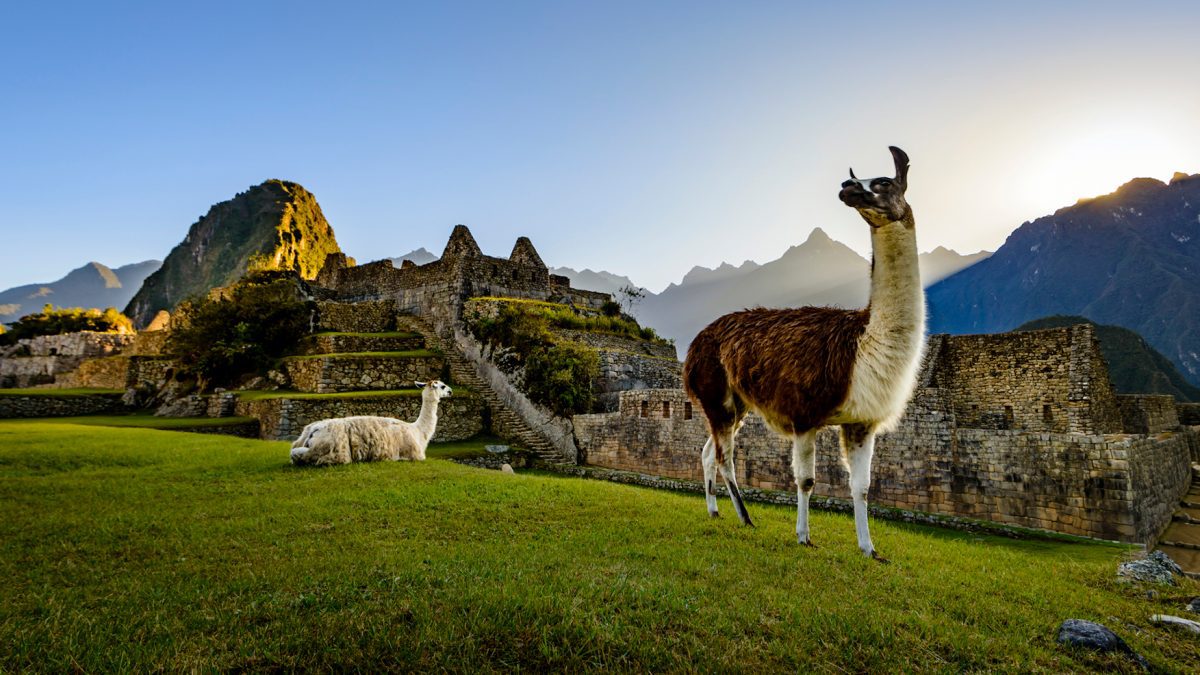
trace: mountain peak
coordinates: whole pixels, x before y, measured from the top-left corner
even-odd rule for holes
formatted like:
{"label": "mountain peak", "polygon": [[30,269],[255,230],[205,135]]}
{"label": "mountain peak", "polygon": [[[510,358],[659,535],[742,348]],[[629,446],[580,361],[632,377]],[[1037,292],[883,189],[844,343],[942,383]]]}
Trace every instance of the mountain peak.
{"label": "mountain peak", "polygon": [[185,298],[233,282],[245,274],[252,261],[266,269],[292,270],[305,278],[314,278],[328,254],[340,252],[333,230],[324,216],[314,195],[297,183],[276,179],[270,179],[211,207],[208,212],[190,227],[183,241],[170,252],[160,269],[148,277],[126,308],[126,314],[139,326],[144,326],[162,309],[172,310]]}
{"label": "mountain peak", "polygon": [[821,227],[815,227],[810,233],[804,244],[833,242],[834,241]]}

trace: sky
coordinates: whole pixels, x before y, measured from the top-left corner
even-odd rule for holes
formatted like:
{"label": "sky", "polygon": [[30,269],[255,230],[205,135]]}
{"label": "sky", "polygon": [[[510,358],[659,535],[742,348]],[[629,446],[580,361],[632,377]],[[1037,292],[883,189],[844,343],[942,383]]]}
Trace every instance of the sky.
{"label": "sky", "polygon": [[548,265],[615,271],[657,292],[695,266],[773,260],[816,228],[868,255],[868,227],[835,196],[851,165],[860,177],[892,174],[887,145],[902,146],[911,157],[909,200],[915,211],[920,249],[993,250],[1020,224],[1143,175],[1167,180],[1176,171],[1200,174],[1200,86],[1196,86],[1200,3],[1130,2],[638,2],[380,2],[4,3],[0,8],[0,288],[53,280],[93,259],[111,266],[165,256],[209,207],[271,177],[299,182],[315,194],[345,251],[363,263],[424,247],[439,254],[454,224],[468,224],[486,254],[507,256],[517,236],[529,236]]}

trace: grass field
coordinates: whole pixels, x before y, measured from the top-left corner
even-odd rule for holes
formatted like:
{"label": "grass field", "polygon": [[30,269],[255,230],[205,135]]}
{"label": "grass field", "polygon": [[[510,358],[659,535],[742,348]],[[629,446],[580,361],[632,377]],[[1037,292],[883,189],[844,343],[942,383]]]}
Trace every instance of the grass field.
{"label": "grass field", "polygon": [[[1113,574],[1125,547],[1043,541],[1015,541],[874,520],[874,541],[894,564],[882,566],[857,554],[850,517],[814,513],[815,551],[794,544],[794,511],[752,504],[759,528],[743,528],[731,517],[708,520],[700,497],[577,479],[489,472],[441,460],[302,469],[287,465],[288,444],[130,428],[105,428],[46,422],[3,421],[0,432],[0,671],[257,670],[294,669],[610,670],[1025,671],[1134,670],[1128,662],[1064,650],[1053,642],[1063,618],[1095,619],[1114,629],[1159,669],[1188,673],[1200,662],[1200,641],[1150,626],[1151,613],[1174,613],[1197,590],[1193,581],[1148,600],[1144,590],[1118,585]],[[466,452],[480,442],[438,446],[439,452]]]}

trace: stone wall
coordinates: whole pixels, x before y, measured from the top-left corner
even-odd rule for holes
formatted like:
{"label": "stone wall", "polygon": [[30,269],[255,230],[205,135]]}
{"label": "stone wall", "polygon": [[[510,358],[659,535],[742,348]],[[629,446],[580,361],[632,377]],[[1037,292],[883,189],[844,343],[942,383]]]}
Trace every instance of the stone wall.
{"label": "stone wall", "polygon": [[[957,428],[952,402],[941,389],[921,388],[896,431],[878,436],[869,500],[884,506],[971,518],[1104,539],[1147,543],[1170,519],[1171,508],[1191,481],[1186,468],[1190,444],[1197,441],[1195,430],[1157,436],[1097,435]],[[707,424],[679,389],[622,392],[619,413],[575,416],[576,437],[584,461],[590,465],[680,479],[703,480],[699,455],[707,436]],[[735,462],[740,480],[749,487],[773,490],[796,490],[790,464],[790,443],[769,430],[758,417],[750,416],[738,435]],[[840,462],[836,429],[824,429],[818,435],[816,495],[848,499],[847,475]]]}
{"label": "stone wall", "polygon": [[0,418],[22,418],[55,417],[106,414],[124,412],[128,409],[122,402],[120,393],[113,394],[67,395],[62,396],[44,395],[0,395]]}
{"label": "stone wall", "polygon": [[170,334],[169,330],[157,330],[155,331],[142,331],[137,333],[132,344],[122,352],[131,355],[148,356],[159,356],[163,354]]}
{"label": "stone wall", "polygon": [[1148,434],[1174,430],[1181,426],[1174,398],[1169,395],[1122,394],[1117,396],[1118,405],[1121,414],[1123,430],[1127,433]]}
{"label": "stone wall", "polygon": [[14,356],[59,356],[100,357],[119,353],[134,342],[135,338],[134,334],[81,331],[67,334],[41,336],[19,340],[16,345],[9,346],[0,351],[0,357],[6,358]]}
{"label": "stone wall", "polygon": [[619,408],[619,394],[623,391],[646,389],[676,389],[682,387],[681,364],[673,358],[665,358],[620,350],[602,349],[598,351],[600,375],[594,383],[594,390],[597,395],[597,405],[599,410],[614,411]]}
{"label": "stone wall", "polygon": [[375,300],[371,301],[351,302],[322,301],[317,303],[317,315],[315,321],[317,331],[360,332],[369,333],[391,331],[395,326],[396,304],[391,300]]}
{"label": "stone wall", "polygon": [[332,393],[369,390],[388,390],[413,388],[417,380],[424,381],[440,377],[445,361],[441,356],[397,357],[336,355],[328,356],[292,357],[284,360],[284,367],[294,387],[300,391],[314,393]]}
{"label": "stone wall", "polygon": [[106,357],[87,359],[80,363],[75,370],[57,376],[53,386],[57,388],[88,388],[125,389],[129,378],[131,357],[124,355],[115,355]]}
{"label": "stone wall", "polygon": [[0,388],[20,388],[37,386],[113,388],[117,378],[114,362],[108,362],[86,369],[82,378],[63,376],[78,369],[90,359],[101,359],[122,353],[132,346],[137,339],[134,334],[83,331],[67,334],[43,336],[19,340],[17,344],[0,349]]}
{"label": "stone wall", "polygon": [[[311,399],[291,399],[283,398],[252,401],[239,400],[235,406],[235,415],[253,417],[259,419],[262,439],[294,441],[305,425],[315,421],[359,415],[372,415],[392,417],[408,421],[414,421],[420,413],[421,401],[420,396],[388,396],[378,397]],[[456,396],[440,401],[438,423],[433,442],[463,440],[475,436],[484,430],[481,400],[476,397]]]}
{"label": "stone wall", "polygon": [[529,240],[523,237],[518,239],[509,258],[501,258],[484,255],[467,228],[461,225],[455,227],[440,259],[420,266],[410,264],[397,269],[389,259],[352,267],[343,256],[330,255],[317,278],[317,283],[331,290],[338,299],[350,302],[383,299],[395,301],[395,310],[423,316],[446,338],[452,334],[463,304],[469,297],[494,296],[565,302],[597,310],[611,297],[607,294],[571,288],[564,278],[552,276]]}
{"label": "stone wall", "polygon": [[932,336],[929,349],[935,366],[927,375],[927,386],[945,388],[960,426],[980,429],[1042,431],[1057,433],[1113,433],[1121,430],[1121,416],[1091,324],[1082,324],[1068,328],[986,335]]}
{"label": "stone wall", "polygon": [[1114,443],[1115,455],[1124,450],[1127,458],[1133,517],[1133,522],[1137,529],[1135,541],[1149,545],[1153,544],[1170,523],[1180,501],[1190,488],[1192,481],[1191,461],[1193,452],[1200,444],[1200,433],[1191,429],[1173,433],[1129,437]]}
{"label": "stone wall", "polygon": [[309,355],[341,353],[393,351],[407,351],[425,348],[425,340],[421,335],[413,333],[409,334],[365,333],[363,334],[320,334],[307,337],[302,344],[302,352]]}
{"label": "stone wall", "polygon": [[1176,403],[1177,415],[1181,424],[1189,426],[1200,426],[1200,403]]}

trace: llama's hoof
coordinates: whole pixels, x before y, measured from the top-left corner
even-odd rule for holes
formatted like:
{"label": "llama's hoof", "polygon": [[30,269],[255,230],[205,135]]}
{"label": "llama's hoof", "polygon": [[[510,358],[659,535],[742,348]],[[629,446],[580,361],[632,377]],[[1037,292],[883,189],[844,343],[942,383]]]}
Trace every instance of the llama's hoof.
{"label": "llama's hoof", "polygon": [[719,518],[719,512],[714,511],[710,511],[709,514],[710,518]]}
{"label": "llama's hoof", "polygon": [[814,543],[813,543],[811,539],[801,539],[799,541],[800,545],[810,548],[815,549],[820,548]]}
{"label": "llama's hoof", "polygon": [[874,560],[882,564],[889,564],[892,562],[890,560],[881,556],[878,552],[873,550],[870,554],[870,557]]}

